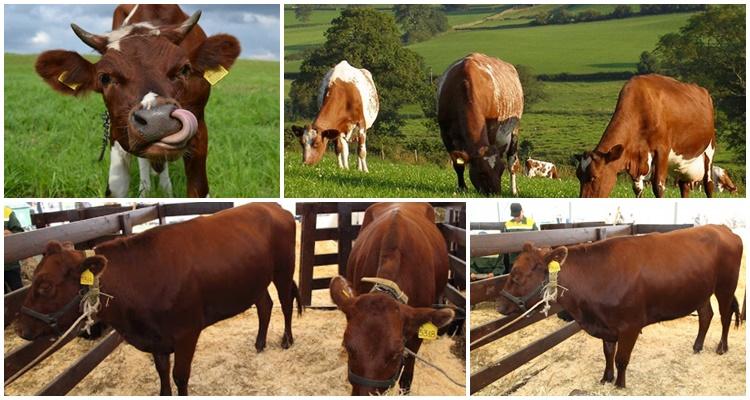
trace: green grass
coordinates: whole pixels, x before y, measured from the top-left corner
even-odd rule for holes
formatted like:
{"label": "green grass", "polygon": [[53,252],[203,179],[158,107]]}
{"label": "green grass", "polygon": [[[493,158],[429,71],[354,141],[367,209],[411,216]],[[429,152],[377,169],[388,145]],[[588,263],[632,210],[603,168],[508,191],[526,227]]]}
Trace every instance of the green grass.
{"label": "green grass", "polygon": [[[102,134],[100,115],[105,109],[101,96],[96,93],[78,98],[58,94],[41,81],[32,68],[36,56],[5,54],[5,197],[104,197],[108,173],[109,150],[102,162],[97,162]],[[208,175],[211,197],[277,197],[279,193],[279,159],[278,138],[279,124],[278,81],[279,62],[238,60],[227,77],[213,89],[206,111],[206,122],[209,129]],[[173,183],[175,197],[185,197],[186,184],[182,160],[170,163],[170,176]],[[134,159],[131,164],[130,196],[138,196],[138,164]],[[149,196],[159,197],[163,195],[157,188]]]}

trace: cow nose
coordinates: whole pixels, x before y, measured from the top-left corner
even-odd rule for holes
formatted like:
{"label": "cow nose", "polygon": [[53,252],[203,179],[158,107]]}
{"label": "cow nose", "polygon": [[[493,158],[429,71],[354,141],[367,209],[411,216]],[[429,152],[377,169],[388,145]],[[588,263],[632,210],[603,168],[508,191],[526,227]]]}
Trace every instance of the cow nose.
{"label": "cow nose", "polygon": [[172,104],[164,104],[158,106],[152,107],[148,109],[142,108],[134,112],[131,117],[131,124],[141,135],[145,141],[150,142],[158,140],[181,129],[181,122],[171,116],[172,112],[177,108]]}

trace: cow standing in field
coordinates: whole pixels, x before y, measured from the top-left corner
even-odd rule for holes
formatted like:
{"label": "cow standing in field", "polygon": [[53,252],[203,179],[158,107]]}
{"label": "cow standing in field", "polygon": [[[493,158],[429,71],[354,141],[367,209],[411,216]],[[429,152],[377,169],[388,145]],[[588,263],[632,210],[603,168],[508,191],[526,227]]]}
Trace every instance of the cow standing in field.
{"label": "cow standing in field", "polygon": [[556,166],[552,163],[528,158],[525,163],[525,175],[528,177],[544,177],[552,179],[559,179],[557,170]]}
{"label": "cow standing in field", "polygon": [[682,197],[688,197],[691,182],[701,180],[707,197],[711,197],[713,192],[713,180],[711,172],[716,143],[713,103],[707,90],[696,85],[682,83],[670,77],[653,74],[638,76],[630,79],[621,90],[615,112],[596,148],[582,155],[577,166],[577,176],[580,182],[580,197],[608,197],[614,186],[619,172],[626,170],[633,180],[633,189],[638,198],[644,190],[643,180],[650,174],[655,197],[663,197],[668,173],[675,175]]}
{"label": "cow standing in field", "polygon": [[303,161],[304,165],[315,165],[323,158],[329,140],[335,140],[335,147],[339,168],[349,169],[349,141],[357,141],[358,170],[369,173],[366,161],[366,130],[372,127],[379,111],[379,101],[375,85],[370,72],[364,68],[357,69],[344,60],[331,69],[324,77],[319,88],[318,101],[319,111],[313,123],[304,127],[292,126],[292,130],[299,139],[302,147]]}
{"label": "cow standing in field", "polygon": [[448,278],[449,258],[444,238],[436,226],[434,209],[427,203],[380,203],[368,208],[359,234],[350,254],[346,269],[347,277],[338,276],[332,279],[330,286],[331,299],[347,317],[347,325],[343,340],[348,356],[348,373],[353,395],[379,394],[393,386],[400,376],[399,386],[404,393],[410,390],[414,369],[414,358],[403,354],[405,347],[417,354],[422,342],[417,333],[420,327],[429,322],[440,328],[451,322],[454,316],[453,310],[431,308],[445,288]]}
{"label": "cow standing in field", "polygon": [[504,170],[509,167],[512,195],[517,196],[516,174],[512,168],[517,159],[518,132],[524,104],[523,92],[517,71],[513,65],[492,57],[477,53],[472,53],[451,65],[444,73],[438,82],[437,95],[438,100],[437,111],[442,140],[451,158],[457,177],[459,190],[465,190],[464,171],[466,163],[470,165],[469,174],[471,182],[477,190],[484,194],[495,194],[501,192],[501,180]]}
{"label": "cow standing in field", "polygon": [[720,193],[726,190],[733,194],[737,192],[737,188],[726,170],[720,167],[713,165],[712,171],[713,179]]}
{"label": "cow standing in field", "polygon": [[642,329],[651,324],[683,317],[698,310],[699,330],[692,350],[701,352],[713,313],[709,298],[714,294],[718,302],[723,334],[715,352],[722,354],[728,350],[728,335],[732,314],[736,314],[739,326],[739,305],[734,294],[738,280],[743,250],[742,240],[725,226],[708,225],[669,232],[617,238],[574,246],[538,249],[527,243],[514,264],[498,302],[498,310],[504,314],[515,312],[521,303],[528,308],[540,300],[540,295],[527,296],[532,293],[540,293],[549,280],[548,266],[553,260],[561,264],[557,279],[561,294],[556,300],[581,326],[590,335],[603,340],[605,360],[605,369],[601,383],[611,382],[615,379],[613,364],[618,368],[616,387],[626,387],[626,371],[634,345]]}
{"label": "cow standing in field", "polygon": [[90,62],[75,52],[59,50],[43,52],[36,61],[36,70],[46,83],[60,93],[77,96],[93,91],[102,93],[110,118],[109,140],[111,147],[107,196],[127,197],[130,180],[130,154],[137,155],[140,171],[139,193],[143,195],[150,190],[152,170],[159,175],[159,186],[171,196],[172,187],[168,172],[168,162],[183,157],[187,179],[187,196],[192,197],[206,197],[209,193],[206,165],[208,145],[208,132],[204,117],[204,110],[209,98],[211,86],[231,67],[240,52],[240,45],[234,36],[223,34],[207,37],[198,24],[200,11],[189,18],[177,5],[120,5],[114,11],[112,32],[104,35],[91,34],[72,23],[73,30],[82,41],[102,55],[96,63]]}
{"label": "cow standing in field", "polygon": [[[44,257],[34,272],[33,280],[17,321],[17,334],[28,341],[69,328],[81,313],[76,305],[81,301],[82,275],[87,269],[99,278],[98,290],[112,297],[101,299],[102,305],[95,318],[111,326],[130,344],[142,351],[152,353],[161,384],[160,395],[170,395],[170,354],[175,353],[172,375],[180,395],[187,395],[192,359],[200,333],[205,327],[243,312],[255,304],[258,310],[259,326],[255,347],[258,352],[264,349],[273,304],[267,288],[273,282],[277,290],[285,320],[282,348],[287,348],[293,344],[291,321],[295,297],[301,313],[299,292],[293,279],[295,256],[295,223],[292,215],[276,204],[255,203],[225,210],[210,216],[200,217],[184,222],[156,227],[139,234],[106,242],[95,247],[96,255],[88,257],[69,243],[49,242]],[[50,316],[60,313],[54,317],[54,326],[50,325]]]}

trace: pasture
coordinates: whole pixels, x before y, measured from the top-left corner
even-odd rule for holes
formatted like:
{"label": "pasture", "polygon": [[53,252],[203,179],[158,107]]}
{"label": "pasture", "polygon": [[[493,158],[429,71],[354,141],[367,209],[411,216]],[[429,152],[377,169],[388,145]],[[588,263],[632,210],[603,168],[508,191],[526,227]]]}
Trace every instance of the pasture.
{"label": "pasture", "polygon": [[[103,133],[101,115],[105,110],[100,94],[94,93],[77,98],[56,93],[37,76],[33,67],[36,56],[5,54],[5,142],[4,155],[5,197],[104,197],[107,184],[109,160],[109,147],[102,162],[97,162]],[[206,121],[209,132],[209,145],[207,169],[211,197],[277,197],[279,193],[279,156],[278,133],[279,129],[278,74],[280,64],[276,62],[238,60],[226,78],[213,88],[206,110]],[[186,189],[183,161],[170,162],[170,174],[175,197],[185,197]],[[130,196],[137,197],[139,177],[136,160],[131,163]],[[149,197],[164,197],[154,181]]]}
{"label": "pasture", "polygon": [[[437,78],[450,63],[471,52],[481,51],[513,63],[531,67],[536,74],[580,74],[634,71],[640,52],[652,49],[660,36],[677,30],[693,14],[685,13],[658,15],[565,25],[527,26],[531,16],[552,6],[546,5],[517,10],[482,5],[447,14],[454,29],[409,47],[424,57],[433,80]],[[400,132],[394,132],[388,138],[368,137],[370,176],[364,177],[354,171],[338,171],[332,149],[316,168],[301,168],[299,146],[291,135],[285,139],[285,195],[290,196],[398,196],[402,193],[411,193],[420,197],[480,196],[471,186],[467,194],[455,193],[455,177],[437,130],[428,130],[418,107],[410,106],[400,111],[408,120]],[[547,98],[525,110],[521,123],[520,141],[528,140],[533,146],[532,158],[554,162],[563,173],[560,182],[519,179],[521,197],[577,197],[579,186],[573,170],[571,156],[594,148],[608,123],[625,80],[610,81],[544,82]],[[295,74],[301,62],[301,51],[322,43],[329,19],[338,15],[332,10],[314,11],[309,22],[301,23],[294,18],[293,10],[287,9],[285,23],[285,74]],[[738,156],[727,150],[719,141],[714,163],[729,170],[741,197],[745,194],[745,155]],[[632,197],[631,181],[621,176],[612,196]],[[379,141],[388,142],[385,160],[375,160]],[[677,197],[680,192],[670,184],[666,196]],[[284,92],[287,97],[291,80],[285,79]],[[287,121],[285,127],[310,121]],[[585,6],[574,6],[571,11],[582,11]],[[415,149],[419,152],[417,162],[411,155]],[[356,166],[356,159],[352,153],[350,164]],[[646,196],[654,196],[647,188]],[[602,13],[610,10],[596,8]]]}

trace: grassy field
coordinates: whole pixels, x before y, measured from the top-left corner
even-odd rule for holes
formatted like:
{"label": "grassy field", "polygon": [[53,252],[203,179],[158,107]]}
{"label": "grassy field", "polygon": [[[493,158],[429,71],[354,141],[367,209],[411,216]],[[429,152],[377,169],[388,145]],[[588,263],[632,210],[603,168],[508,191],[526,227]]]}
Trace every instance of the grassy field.
{"label": "grassy field", "polygon": [[[56,94],[34,73],[33,65],[36,56],[5,54],[5,189],[5,197],[104,197],[108,173],[109,150],[102,162],[97,162],[102,135],[102,123],[99,115],[105,110],[100,94],[95,93],[79,98]],[[208,177],[211,197],[277,197],[279,193],[279,160],[278,137],[279,115],[278,90],[279,62],[238,60],[227,77],[213,89],[206,111],[206,121],[209,128]],[[169,164],[175,197],[184,197],[187,191],[182,160]],[[131,196],[138,196],[138,179],[137,162],[131,162]],[[148,196],[159,197],[163,195],[157,188]]]}
{"label": "grassy field", "polygon": [[[536,74],[570,73],[579,74],[606,72],[634,71],[640,52],[652,49],[661,35],[678,30],[692,14],[686,13],[659,15],[585,23],[533,27],[525,25],[534,14],[553,9],[556,5],[541,5],[510,10],[505,6],[472,6],[468,11],[451,13],[449,17],[453,25],[461,24],[461,30],[453,30],[409,47],[424,57],[434,76],[439,76],[449,64],[472,51],[481,51],[513,63],[531,66]],[[625,81],[597,82],[545,82],[547,98],[525,111],[521,124],[520,140],[529,140],[534,146],[532,157],[557,163],[565,171],[572,171],[571,156],[594,148],[611,118],[619,92]],[[303,168],[299,163],[298,145],[287,140],[287,155],[292,154],[292,162],[285,161],[285,195],[294,197],[375,196],[394,197],[414,186],[414,195],[424,197],[465,196],[455,193],[455,175],[444,153],[434,155],[433,162],[409,163],[400,157],[370,162],[370,176],[363,178],[355,171],[337,172],[333,151],[316,168]],[[578,193],[578,180],[570,172],[560,181],[519,179],[521,196],[530,197],[558,196],[575,197]],[[298,35],[299,28],[292,11],[287,11],[285,49],[298,52],[298,37],[307,46],[321,45],[327,22],[337,15],[327,10],[314,13],[311,21],[319,35]],[[405,107],[401,113],[411,115],[400,133],[410,140],[440,144],[439,132],[427,131],[417,107]],[[729,152],[720,142],[715,158],[715,163],[730,170],[742,197],[745,192],[745,159]],[[576,13],[588,9],[594,9],[602,13],[610,12],[614,5],[568,5],[568,11]],[[629,179],[622,176],[613,195],[629,197],[633,196]],[[297,72],[300,60],[285,64],[285,72]],[[679,196],[679,191],[670,187],[666,195],[674,197]],[[396,177],[400,174],[407,177],[399,184]],[[285,97],[288,93],[290,80],[285,82]],[[313,184],[316,173],[323,177]],[[367,141],[377,142],[377,137],[370,136]],[[472,187],[468,195],[476,195]]]}

